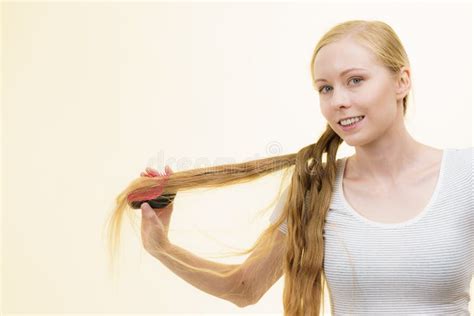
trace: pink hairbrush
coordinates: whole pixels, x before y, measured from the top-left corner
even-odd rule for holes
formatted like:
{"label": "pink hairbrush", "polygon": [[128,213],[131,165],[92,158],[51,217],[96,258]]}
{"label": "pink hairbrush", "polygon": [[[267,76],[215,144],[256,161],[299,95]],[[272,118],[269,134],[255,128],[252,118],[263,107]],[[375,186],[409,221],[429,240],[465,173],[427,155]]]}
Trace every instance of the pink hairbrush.
{"label": "pink hairbrush", "polygon": [[140,208],[142,204],[146,202],[153,208],[163,208],[167,206],[172,203],[177,193],[162,194],[164,190],[165,183],[166,183],[171,173],[171,168],[168,172],[162,173],[154,170],[150,168],[147,168],[148,173],[146,174],[142,173],[142,176],[151,177],[161,177],[163,181],[157,186],[149,189],[136,192],[129,194],[127,198],[130,206],[134,209]]}

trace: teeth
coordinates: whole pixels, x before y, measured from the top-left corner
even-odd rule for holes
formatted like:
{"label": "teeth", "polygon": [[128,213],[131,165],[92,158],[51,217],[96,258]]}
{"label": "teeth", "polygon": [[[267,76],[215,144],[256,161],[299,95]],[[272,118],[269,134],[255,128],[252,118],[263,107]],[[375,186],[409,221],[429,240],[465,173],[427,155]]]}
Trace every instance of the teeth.
{"label": "teeth", "polygon": [[364,117],[362,116],[357,116],[359,117],[348,118],[350,119],[342,120],[340,123],[341,125],[346,126],[354,123],[361,120]]}

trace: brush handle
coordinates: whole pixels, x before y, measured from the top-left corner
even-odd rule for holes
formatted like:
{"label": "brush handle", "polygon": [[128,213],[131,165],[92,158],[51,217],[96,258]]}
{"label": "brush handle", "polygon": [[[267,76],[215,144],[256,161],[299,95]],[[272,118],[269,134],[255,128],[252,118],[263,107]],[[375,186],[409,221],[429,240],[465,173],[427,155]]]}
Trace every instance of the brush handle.
{"label": "brush handle", "polygon": [[163,194],[151,200],[143,201],[136,201],[130,202],[131,207],[134,209],[139,209],[142,203],[146,202],[153,208],[163,208],[167,206],[171,203],[172,203],[176,195],[176,193],[172,194]]}

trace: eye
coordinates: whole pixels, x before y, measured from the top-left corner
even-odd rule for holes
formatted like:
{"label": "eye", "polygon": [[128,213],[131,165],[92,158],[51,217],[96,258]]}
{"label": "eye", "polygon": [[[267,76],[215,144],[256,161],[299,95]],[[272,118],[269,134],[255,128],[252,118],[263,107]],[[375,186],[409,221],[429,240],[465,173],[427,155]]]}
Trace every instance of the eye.
{"label": "eye", "polygon": [[354,82],[354,80],[359,81],[355,83],[358,84],[359,83],[364,79],[357,77],[353,77],[355,78],[352,78],[348,81],[351,82],[351,81]]}
{"label": "eye", "polygon": [[[324,86],[323,86],[319,89],[319,93],[321,93],[325,94],[325,92],[329,91],[328,90],[324,90],[327,86],[329,88],[331,87],[326,85]],[[323,93],[323,89],[324,91]]]}
{"label": "eye", "polygon": [[[349,78],[349,82],[354,82],[355,85],[361,84],[359,83],[364,80],[363,79],[363,78],[358,77],[354,77],[350,79]],[[325,85],[318,89],[319,93],[325,94],[330,90],[324,90],[327,88],[332,88],[329,86]]]}

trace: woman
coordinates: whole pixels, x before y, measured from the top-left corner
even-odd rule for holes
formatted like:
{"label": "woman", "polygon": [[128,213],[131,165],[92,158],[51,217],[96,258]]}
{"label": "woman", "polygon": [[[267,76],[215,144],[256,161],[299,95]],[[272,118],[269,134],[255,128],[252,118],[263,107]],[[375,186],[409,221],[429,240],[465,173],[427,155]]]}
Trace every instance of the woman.
{"label": "woman", "polygon": [[[113,228],[118,226],[125,207],[133,201],[140,201],[142,212],[142,237],[145,249],[187,282],[210,294],[230,301],[239,306],[254,305],[284,273],[285,279],[283,298],[285,315],[319,315],[323,303],[324,287],[327,282],[330,295],[332,312],[337,315],[400,315],[405,314],[468,315],[469,287],[474,268],[474,214],[472,198],[472,148],[458,149],[438,149],[418,142],[407,131],[404,120],[411,83],[410,63],[404,49],[396,33],[384,22],[355,20],[336,25],[323,36],[316,46],[311,63],[313,84],[320,97],[320,111],[327,121],[326,129],[317,142],[301,149],[298,153],[243,163],[174,173],[167,166],[165,175],[149,168],[118,197],[118,206],[112,217]],[[169,242],[167,235],[173,204],[153,210],[147,202],[161,195],[199,187],[216,187],[249,181],[287,167],[294,167],[290,184],[283,193],[271,217],[271,224],[246,253],[252,253],[242,264],[230,265],[213,262],[200,258]],[[355,148],[355,155],[336,160],[336,153],[342,141]],[[111,242],[117,243],[117,232],[111,230]]]}

